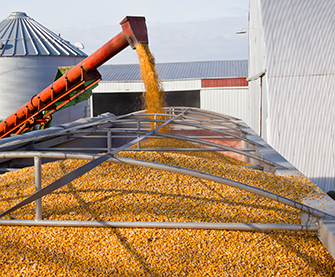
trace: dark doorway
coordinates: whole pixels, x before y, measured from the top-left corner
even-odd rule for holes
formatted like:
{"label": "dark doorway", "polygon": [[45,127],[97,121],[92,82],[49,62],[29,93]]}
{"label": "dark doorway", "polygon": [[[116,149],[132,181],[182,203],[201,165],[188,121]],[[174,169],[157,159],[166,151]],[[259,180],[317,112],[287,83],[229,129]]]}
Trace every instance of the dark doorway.
{"label": "dark doorway", "polygon": [[112,113],[116,115],[120,115],[129,113],[143,109],[141,97],[142,93],[93,93],[93,116],[95,116],[108,112]]}
{"label": "dark doorway", "polygon": [[167,106],[180,106],[193,107],[200,108],[200,90],[195,90],[193,91],[169,91],[165,92],[165,99]]}
{"label": "dark doorway", "polygon": [[[108,112],[112,113],[116,115],[120,115],[129,113],[143,109],[142,94],[141,92],[136,93],[132,92],[130,93],[93,93],[93,116],[95,116]],[[180,106],[195,107],[200,108],[200,90],[195,90],[193,91],[169,91],[165,92],[165,101],[168,106]]]}

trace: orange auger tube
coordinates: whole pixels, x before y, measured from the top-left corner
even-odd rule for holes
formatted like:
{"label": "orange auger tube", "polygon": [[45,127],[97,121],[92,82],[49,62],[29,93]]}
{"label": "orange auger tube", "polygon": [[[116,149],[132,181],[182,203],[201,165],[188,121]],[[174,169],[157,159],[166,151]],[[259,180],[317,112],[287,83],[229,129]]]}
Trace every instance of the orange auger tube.
{"label": "orange auger tube", "polygon": [[56,81],[37,95],[11,115],[0,123],[0,138],[3,138],[19,132],[18,130],[23,130],[25,125],[30,126],[37,124],[39,124],[37,120],[43,109],[45,107],[55,98],[65,93],[83,80],[84,76],[94,72],[97,68],[124,49],[129,45],[134,49],[139,42],[144,42],[148,43],[147,30],[144,17],[138,17],[128,16],[120,23],[123,31],[117,35],[104,45]]}

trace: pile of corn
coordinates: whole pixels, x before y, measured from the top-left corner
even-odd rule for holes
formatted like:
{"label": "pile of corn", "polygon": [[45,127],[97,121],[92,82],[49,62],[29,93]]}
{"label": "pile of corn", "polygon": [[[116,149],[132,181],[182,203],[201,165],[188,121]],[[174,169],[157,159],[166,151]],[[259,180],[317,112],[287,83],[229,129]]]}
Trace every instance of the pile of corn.
{"label": "pile of corn", "polygon": [[[20,227],[1,226],[0,231],[0,270],[2,276],[267,276],[335,276],[335,261],[319,241],[313,232],[285,232],[281,231],[263,232],[222,231],[212,230],[130,229],[124,228]],[[294,209],[259,196],[213,182],[182,175],[140,167],[108,163],[103,164],[62,188],[43,198],[43,218],[49,220],[84,220],[184,222],[244,222],[300,224],[300,213]],[[242,167],[240,162],[217,153],[207,152],[135,152],[127,151],[119,154],[119,156],[156,162],[189,168],[235,180],[265,189],[299,201],[307,195],[319,193],[314,185],[302,177],[280,177]],[[27,168],[16,172],[11,172],[0,176],[0,210],[4,211],[34,192],[34,168]],[[43,187],[86,161],[67,160],[44,164],[42,168]],[[26,219],[34,219],[34,204],[30,204],[14,212],[5,218]],[[161,147],[190,147],[183,142],[168,140],[159,140]],[[143,147],[157,147],[155,142],[144,143]]]}

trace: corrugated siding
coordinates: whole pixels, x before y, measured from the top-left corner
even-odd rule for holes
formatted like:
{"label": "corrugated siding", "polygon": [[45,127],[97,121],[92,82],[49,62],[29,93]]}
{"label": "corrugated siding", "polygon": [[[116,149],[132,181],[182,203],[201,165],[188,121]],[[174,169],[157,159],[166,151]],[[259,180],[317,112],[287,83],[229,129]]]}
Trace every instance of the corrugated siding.
{"label": "corrugated siding", "polygon": [[201,80],[201,87],[205,88],[216,87],[233,87],[248,86],[248,81],[247,83],[246,78],[226,78],[224,79],[205,79]]}
{"label": "corrugated siding", "polygon": [[32,96],[36,95],[43,90],[53,82],[58,68],[60,66],[68,66],[77,64],[83,60],[83,57],[67,57],[39,56],[34,57],[30,56],[26,57],[12,57],[0,58],[0,120],[6,118],[26,103],[31,100]]}
{"label": "corrugated siding", "polygon": [[143,92],[144,90],[144,86],[143,82],[105,82],[101,81],[103,82],[99,82],[99,84],[93,91],[93,93],[100,93],[127,92]]}
{"label": "corrugated siding", "polygon": [[[266,54],[263,28],[262,24],[260,0],[250,0],[249,25],[250,29],[248,30],[249,36],[249,77],[255,76],[267,70],[265,63],[266,63]],[[245,122],[258,134],[260,134],[260,78],[249,81],[249,116]],[[265,75],[262,81],[262,93],[263,97],[262,118],[262,138],[266,140],[268,137],[268,130],[264,129],[268,122],[268,117],[266,101],[267,97],[267,84]]]}
{"label": "corrugated siding", "polygon": [[228,60],[224,61],[203,61],[193,62],[157,64],[157,70],[160,76],[164,80],[197,78],[195,79],[208,78],[238,77],[247,76],[248,68],[248,64],[247,60]]}
{"label": "corrugated siding", "polygon": [[[209,61],[189,62],[167,63],[157,63],[156,68],[159,75],[162,80],[191,79],[213,78],[248,77],[248,60],[227,60],[225,61]],[[141,80],[140,75],[140,68],[138,64],[123,64],[121,65],[104,65],[99,68],[103,81],[137,81]]]}
{"label": "corrugated siding", "polygon": [[261,0],[262,8],[264,31],[265,31],[268,62],[267,67],[272,70],[269,72],[269,76],[295,76],[316,75],[334,73],[334,66],[335,62],[334,57],[334,20],[335,2],[327,0],[307,0],[303,1],[293,0],[267,1]]}
{"label": "corrugated siding", "polygon": [[214,90],[208,89],[204,89],[200,91],[200,108],[203,109],[212,111],[235,117],[244,120],[248,117],[248,88],[247,88],[225,89],[212,89]]}
{"label": "corrugated siding", "polygon": [[[100,93],[127,92],[144,92],[144,85],[142,81],[138,82],[105,82],[103,81],[99,83],[98,87],[93,90],[93,93]],[[163,81],[162,84],[165,91],[173,91],[194,90],[199,90],[201,87],[201,80],[184,80],[182,81]]]}
{"label": "corrugated siding", "polygon": [[335,8],[334,1],[324,0],[315,1],[311,0],[302,1],[296,0],[266,1],[261,0],[262,18],[265,38],[267,79],[268,85],[269,125],[271,137],[268,142],[289,161],[302,172],[318,184],[324,191],[335,190],[335,141],[334,130],[335,114],[334,110],[335,100],[335,62],[334,58],[335,32],[335,24],[334,20]]}
{"label": "corrugated siding", "polygon": [[129,81],[141,81],[140,72],[140,68],[139,64],[122,64],[118,65],[106,64],[107,65],[102,65],[98,70],[102,76],[102,80],[106,82],[110,81],[114,82]]}
{"label": "corrugated siding", "polygon": [[173,91],[192,90],[197,90],[201,88],[201,80],[179,80],[174,81],[164,81],[162,82],[164,90],[167,91]]}

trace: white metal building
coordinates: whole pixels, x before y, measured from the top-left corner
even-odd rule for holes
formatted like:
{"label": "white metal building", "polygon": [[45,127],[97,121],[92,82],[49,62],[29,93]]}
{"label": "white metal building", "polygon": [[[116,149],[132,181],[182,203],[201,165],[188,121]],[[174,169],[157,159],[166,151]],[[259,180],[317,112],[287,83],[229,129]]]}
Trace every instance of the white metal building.
{"label": "white metal building", "polygon": [[[232,60],[230,61],[214,61],[192,62],[166,63],[156,64],[156,68],[161,79],[165,91],[166,101],[168,106],[189,106],[217,112],[230,115],[245,120],[248,115],[248,85],[246,78],[248,75],[248,60]],[[117,115],[131,112],[142,109],[141,96],[144,90],[144,86],[140,76],[140,69],[138,64],[123,65],[104,65],[98,69],[102,76],[102,80],[97,88],[93,89],[93,95],[91,105],[91,115],[95,116],[105,112],[111,112]]]}
{"label": "white metal building", "polygon": [[335,85],[335,2],[327,0],[308,0],[304,1],[294,0],[271,1],[267,0],[250,0],[249,23],[249,69],[250,111],[252,116],[245,120],[255,131],[261,134],[263,138],[292,164],[317,184],[325,191],[335,190]]}

